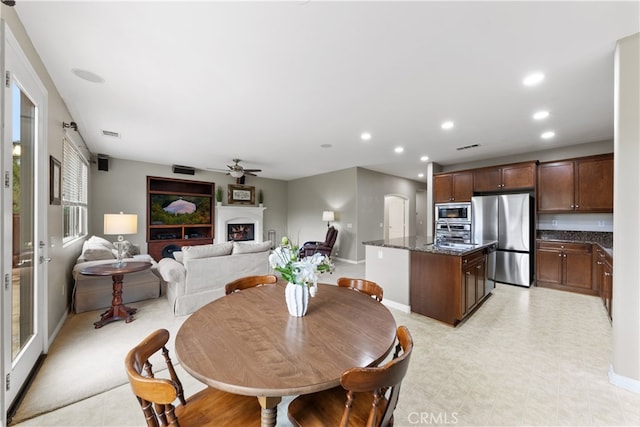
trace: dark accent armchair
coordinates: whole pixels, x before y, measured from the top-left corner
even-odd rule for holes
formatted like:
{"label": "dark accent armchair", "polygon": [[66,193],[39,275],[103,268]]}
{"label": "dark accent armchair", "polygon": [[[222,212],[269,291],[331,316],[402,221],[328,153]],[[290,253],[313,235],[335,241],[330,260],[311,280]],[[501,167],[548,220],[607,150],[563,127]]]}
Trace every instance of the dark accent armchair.
{"label": "dark accent armchair", "polygon": [[338,231],[332,226],[328,228],[324,242],[316,241],[308,241],[303,244],[300,248],[299,253],[300,257],[312,256],[315,253],[320,253],[330,258],[332,249],[337,239]]}

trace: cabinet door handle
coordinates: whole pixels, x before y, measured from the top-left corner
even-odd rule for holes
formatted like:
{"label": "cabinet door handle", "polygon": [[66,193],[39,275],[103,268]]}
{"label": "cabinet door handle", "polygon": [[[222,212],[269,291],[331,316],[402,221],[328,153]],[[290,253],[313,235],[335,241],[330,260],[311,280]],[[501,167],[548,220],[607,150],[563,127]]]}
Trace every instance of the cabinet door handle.
{"label": "cabinet door handle", "polygon": [[479,269],[477,270],[481,269],[481,265],[478,265],[477,267],[476,265],[476,269]]}
{"label": "cabinet door handle", "polygon": [[573,203],[570,207],[572,210],[574,207]]}
{"label": "cabinet door handle", "polygon": [[562,253],[561,253],[557,256],[562,257]]}
{"label": "cabinet door handle", "polygon": [[470,275],[470,272],[468,271],[464,274],[469,275]]}
{"label": "cabinet door handle", "polygon": [[611,273],[607,272],[603,273],[606,275],[604,276],[611,276]]}
{"label": "cabinet door handle", "polygon": [[602,265],[603,263],[599,261],[595,262],[598,264],[596,265]]}
{"label": "cabinet door handle", "polygon": [[578,207],[579,209],[579,205],[575,205],[576,210]]}

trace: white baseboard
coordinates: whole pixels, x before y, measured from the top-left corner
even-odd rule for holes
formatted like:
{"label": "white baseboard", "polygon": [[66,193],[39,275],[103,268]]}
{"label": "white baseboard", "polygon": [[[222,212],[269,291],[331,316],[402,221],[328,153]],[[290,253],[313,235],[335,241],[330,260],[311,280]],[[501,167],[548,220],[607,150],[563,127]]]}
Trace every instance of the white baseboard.
{"label": "white baseboard", "polygon": [[636,393],[640,393],[640,381],[635,379],[626,377],[615,373],[612,365],[610,363],[608,376],[610,382],[614,385],[632,392]]}
{"label": "white baseboard", "polygon": [[48,342],[47,349],[46,353],[48,353],[48,350],[57,336],[60,331],[70,312],[70,307],[68,307],[63,313],[55,329],[52,334],[48,338]]}
{"label": "white baseboard", "polygon": [[408,305],[402,304],[392,301],[383,299],[382,303],[386,306],[403,312],[406,313],[410,313],[410,306]]}

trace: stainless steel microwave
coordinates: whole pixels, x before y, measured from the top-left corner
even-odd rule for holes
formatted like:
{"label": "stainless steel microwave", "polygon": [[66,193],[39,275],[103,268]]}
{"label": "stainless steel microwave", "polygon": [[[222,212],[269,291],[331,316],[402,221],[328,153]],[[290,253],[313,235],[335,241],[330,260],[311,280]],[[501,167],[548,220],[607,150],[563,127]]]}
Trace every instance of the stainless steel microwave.
{"label": "stainless steel microwave", "polygon": [[435,205],[435,218],[436,222],[444,222],[446,221],[462,223],[460,222],[471,223],[471,202],[464,202],[462,203],[440,203]]}

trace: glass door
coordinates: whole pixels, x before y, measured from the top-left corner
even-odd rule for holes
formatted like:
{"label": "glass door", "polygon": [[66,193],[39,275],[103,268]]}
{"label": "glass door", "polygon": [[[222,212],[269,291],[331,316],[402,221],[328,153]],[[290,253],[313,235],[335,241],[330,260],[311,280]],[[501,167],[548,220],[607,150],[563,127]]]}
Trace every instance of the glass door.
{"label": "glass door", "polygon": [[6,65],[3,149],[3,237],[3,274],[4,282],[3,313],[4,373],[5,403],[7,409],[12,404],[44,349],[43,319],[44,309],[43,298],[46,279],[44,261],[44,239],[39,236],[45,236],[44,216],[47,206],[43,201],[43,172],[48,170],[42,154],[46,147],[43,136],[43,109],[46,104],[46,93],[12,36],[5,27],[6,35],[5,47]]}

